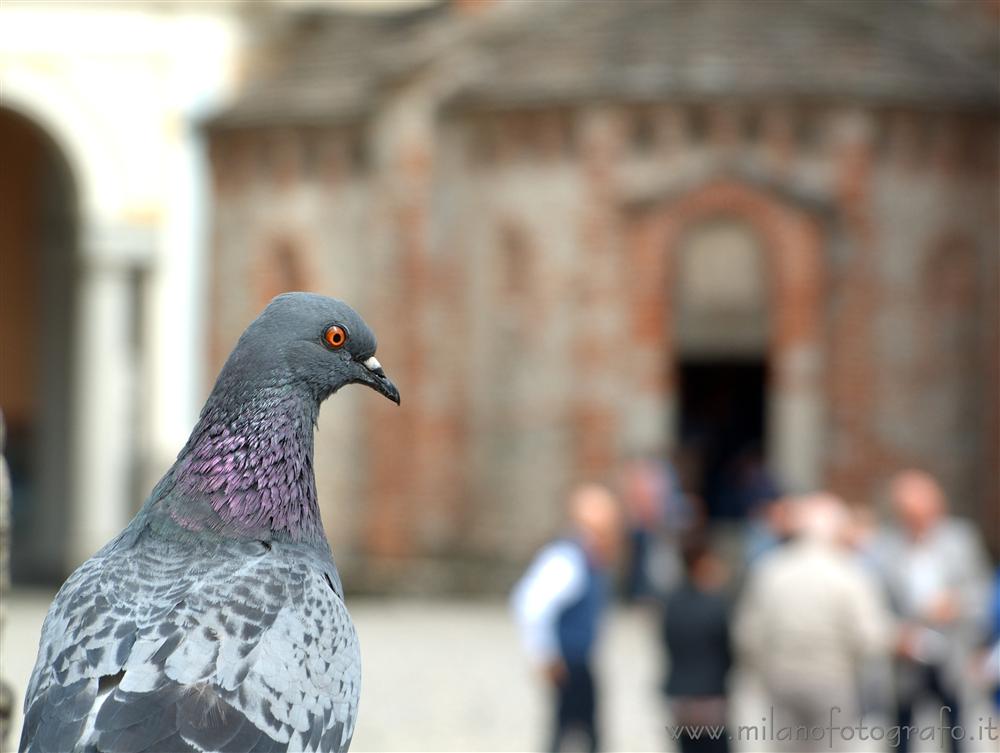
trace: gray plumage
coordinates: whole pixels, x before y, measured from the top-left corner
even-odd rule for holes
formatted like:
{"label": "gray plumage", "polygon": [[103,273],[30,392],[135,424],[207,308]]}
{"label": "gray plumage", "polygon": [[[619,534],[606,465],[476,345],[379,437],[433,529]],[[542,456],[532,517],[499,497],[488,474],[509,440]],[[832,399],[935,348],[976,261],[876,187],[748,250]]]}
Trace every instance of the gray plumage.
{"label": "gray plumage", "polygon": [[[20,751],[99,753],[180,752],[347,751],[353,734],[360,690],[360,659],[357,638],[343,600],[343,590],[319,518],[313,470],[313,429],[320,402],[346,383],[364,383],[398,403],[398,393],[374,358],[375,338],[357,314],[341,302],[315,295],[289,294],[276,298],[243,336],[224,368],[185,448],[126,530],[73,573],[57,595],[43,626],[36,665],[26,695]],[[332,325],[344,334],[345,343],[325,337]]]}

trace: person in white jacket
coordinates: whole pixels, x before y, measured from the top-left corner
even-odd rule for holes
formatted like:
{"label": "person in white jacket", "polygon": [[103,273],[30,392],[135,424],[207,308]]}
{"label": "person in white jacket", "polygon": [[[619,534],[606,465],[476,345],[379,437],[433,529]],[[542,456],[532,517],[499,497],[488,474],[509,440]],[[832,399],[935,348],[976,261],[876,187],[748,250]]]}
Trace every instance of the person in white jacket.
{"label": "person in white jacket", "polygon": [[[913,725],[915,707],[926,699],[934,701],[945,728],[943,743],[954,752],[962,747],[950,730],[961,722],[962,687],[969,681],[968,672],[975,648],[981,644],[989,603],[989,578],[988,557],[980,536],[970,522],[948,515],[946,494],[935,478],[922,470],[910,469],[896,474],[889,489],[896,523],[879,539],[876,555],[900,628],[896,659],[897,723],[901,729]],[[902,736],[896,750],[905,753],[913,747],[908,736]]]}
{"label": "person in white jacket", "polygon": [[572,529],[566,536],[551,543],[540,551],[512,593],[512,605],[526,651],[553,690],[555,714],[549,749],[559,751],[564,739],[569,733],[580,732],[586,738],[588,751],[598,751],[597,695],[592,662],[601,622],[610,601],[610,569],[620,545],[620,522],[617,502],[608,490],[599,485],[585,485],[576,489],[570,497],[569,510]]}

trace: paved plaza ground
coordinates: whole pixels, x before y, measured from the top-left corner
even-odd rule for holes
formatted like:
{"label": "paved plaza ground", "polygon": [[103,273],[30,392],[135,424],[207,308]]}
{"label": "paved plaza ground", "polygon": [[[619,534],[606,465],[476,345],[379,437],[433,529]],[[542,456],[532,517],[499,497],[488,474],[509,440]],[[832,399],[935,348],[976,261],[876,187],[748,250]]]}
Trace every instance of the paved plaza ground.
{"label": "paved plaza ground", "polygon": [[[547,735],[549,710],[545,693],[521,653],[515,631],[503,601],[382,600],[354,598],[348,601],[361,639],[364,670],[359,721],[352,751],[538,751]],[[662,666],[651,615],[637,608],[614,611],[600,658],[603,683],[603,721],[606,751],[671,751],[665,726],[669,722],[656,691]],[[15,693],[22,694],[36,654],[39,630],[53,593],[21,590],[11,594],[7,604],[7,629],[0,651],[0,672],[15,685]],[[740,719],[759,719],[763,708],[760,695],[746,679],[736,678],[733,712]],[[927,744],[917,744],[916,750],[933,750]],[[16,736],[7,746],[16,747]],[[18,717],[13,729],[21,729]]]}

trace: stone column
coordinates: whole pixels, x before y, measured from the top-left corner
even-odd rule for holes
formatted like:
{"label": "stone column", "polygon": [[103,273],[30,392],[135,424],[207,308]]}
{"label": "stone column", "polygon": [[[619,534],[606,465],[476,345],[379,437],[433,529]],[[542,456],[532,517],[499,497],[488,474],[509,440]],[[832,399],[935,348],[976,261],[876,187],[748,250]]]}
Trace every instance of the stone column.
{"label": "stone column", "polygon": [[876,165],[876,117],[868,111],[850,108],[836,114],[833,122],[836,202],[839,218],[837,279],[831,281],[837,315],[831,320],[828,341],[830,372],[827,378],[830,440],[826,464],[826,482],[831,489],[848,499],[868,499],[873,489],[871,485],[884,468],[881,443],[873,426],[878,404],[876,373],[878,358],[873,349],[875,316],[881,302],[876,266],[878,243],[878,226],[872,214],[874,176]]}
{"label": "stone column", "polygon": [[825,415],[821,386],[822,372],[822,354],[817,343],[801,343],[775,355],[773,367],[777,375],[768,396],[769,447],[768,456],[778,476],[792,492],[803,492],[817,489],[822,484],[822,461]]}
{"label": "stone column", "polygon": [[775,283],[768,402],[769,445],[768,456],[773,468],[792,492],[812,491],[823,483],[822,460],[827,440],[825,403],[823,389],[825,362],[822,343],[821,297],[823,288],[822,237],[820,228],[809,216],[789,207],[776,207],[772,223],[772,278]]}
{"label": "stone column", "polygon": [[150,259],[154,235],[147,229],[122,226],[92,231],[84,236],[81,251],[82,267],[78,283],[78,306],[75,326],[76,356],[74,389],[76,412],[73,428],[72,513],[67,566],[73,568],[92,555],[120,531],[142,500],[132,498],[135,447],[139,436],[135,394],[139,364],[135,347],[139,312],[135,294],[136,271]]}
{"label": "stone column", "polygon": [[576,479],[601,479],[613,469],[618,450],[620,419],[615,399],[615,370],[623,355],[616,335],[622,325],[617,306],[621,261],[616,253],[618,240],[617,207],[620,191],[618,166],[624,145],[624,123],[620,112],[610,107],[596,106],[583,113],[580,120],[581,140],[582,179],[585,183],[580,223],[580,244],[577,254],[576,276],[573,282],[575,335],[571,347],[574,370],[570,423],[573,433]]}

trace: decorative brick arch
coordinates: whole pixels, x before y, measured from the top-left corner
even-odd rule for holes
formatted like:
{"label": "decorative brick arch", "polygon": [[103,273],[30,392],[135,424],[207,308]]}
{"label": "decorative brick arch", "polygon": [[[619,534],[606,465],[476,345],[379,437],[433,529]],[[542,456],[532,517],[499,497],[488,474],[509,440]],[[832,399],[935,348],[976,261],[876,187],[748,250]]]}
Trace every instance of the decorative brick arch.
{"label": "decorative brick arch", "polygon": [[287,235],[281,235],[270,241],[260,252],[251,271],[255,296],[255,307],[259,311],[274,297],[282,293],[294,291],[313,291],[316,287],[316,279],[311,257],[305,249],[305,244],[298,239]]}
{"label": "decorative brick arch", "polygon": [[823,430],[822,364],[824,335],[821,305],[824,280],[821,227],[813,216],[769,191],[732,179],[719,179],[674,198],[648,203],[634,211],[628,221],[630,326],[632,341],[648,355],[636,359],[642,368],[641,383],[647,407],[654,395],[660,394],[660,425],[671,421],[676,408],[676,333],[670,311],[679,253],[687,232],[700,224],[722,218],[744,222],[758,237],[765,262],[770,327],[768,349],[769,458],[777,471],[794,488],[808,488],[820,483]]}

